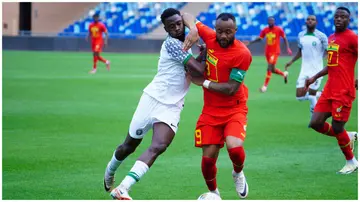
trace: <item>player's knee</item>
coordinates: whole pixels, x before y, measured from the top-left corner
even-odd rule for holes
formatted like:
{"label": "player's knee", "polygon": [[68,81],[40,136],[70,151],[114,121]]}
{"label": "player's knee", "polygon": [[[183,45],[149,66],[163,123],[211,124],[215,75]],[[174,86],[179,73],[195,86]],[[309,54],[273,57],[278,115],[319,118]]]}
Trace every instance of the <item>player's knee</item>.
{"label": "player's knee", "polygon": [[118,150],[122,151],[122,153],[129,154],[133,153],[136,149],[137,148],[129,144],[123,143],[125,144],[120,145],[118,148]]}
{"label": "player's knee", "polygon": [[303,96],[296,96],[296,100],[301,101],[303,101],[307,99]]}
{"label": "player's knee", "polygon": [[333,124],[332,128],[334,133],[337,134],[341,134],[339,133],[343,132],[344,128],[342,127],[334,126]]}
{"label": "player's knee", "polygon": [[150,146],[149,151],[154,154],[157,155],[159,155],[166,151],[166,150],[168,146],[168,145],[163,143],[161,144],[155,144]]}
{"label": "player's knee", "polygon": [[318,120],[311,120],[309,124],[309,127],[315,130],[316,130],[322,127],[324,123],[323,123]]}

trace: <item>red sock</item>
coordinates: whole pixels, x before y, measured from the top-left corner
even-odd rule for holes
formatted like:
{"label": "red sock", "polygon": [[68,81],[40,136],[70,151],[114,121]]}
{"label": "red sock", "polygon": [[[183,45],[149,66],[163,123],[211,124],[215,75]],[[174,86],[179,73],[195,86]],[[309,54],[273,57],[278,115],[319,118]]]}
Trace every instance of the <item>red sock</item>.
{"label": "red sock", "polygon": [[217,169],[216,164],[217,158],[211,158],[203,156],[202,159],[202,166],[201,164],[202,172],[204,178],[209,190],[212,191],[213,191],[217,188],[216,177]]}
{"label": "red sock", "polygon": [[106,63],[107,60],[105,59],[99,55],[98,58],[101,62]]}
{"label": "red sock", "polygon": [[283,76],[284,76],[284,72],[283,72],[277,68],[275,68],[275,74],[277,74]]}
{"label": "red sock", "polygon": [[335,137],[336,137],[338,141],[338,146],[339,144],[340,148],[345,156],[346,160],[351,160],[354,156],[352,151],[350,147],[350,139],[348,135],[346,130],[344,129],[341,133],[336,135]]}
{"label": "red sock", "polygon": [[325,135],[332,136],[336,136],[336,135],[333,130],[331,125],[329,123],[325,122],[322,128],[318,129],[315,129],[316,131]]}
{"label": "red sock", "polygon": [[241,146],[242,147],[237,147],[230,149],[228,149],[228,152],[231,160],[233,164],[234,171],[237,173],[240,173],[242,170],[244,166],[245,156],[245,152],[243,147]]}
{"label": "red sock", "polygon": [[98,58],[97,56],[93,56],[93,68],[96,69],[97,68],[97,64]]}
{"label": "red sock", "polygon": [[272,72],[268,70],[267,73],[265,81],[264,86],[267,87],[269,82],[271,78]]}

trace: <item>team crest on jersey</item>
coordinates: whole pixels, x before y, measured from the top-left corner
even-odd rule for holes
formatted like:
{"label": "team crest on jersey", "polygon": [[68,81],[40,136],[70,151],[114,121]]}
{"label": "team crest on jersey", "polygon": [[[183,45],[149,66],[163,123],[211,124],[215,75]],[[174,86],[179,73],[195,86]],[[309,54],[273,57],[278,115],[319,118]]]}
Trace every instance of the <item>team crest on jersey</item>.
{"label": "team crest on jersey", "polygon": [[316,46],[317,45],[316,41],[313,41],[312,44],[312,46]]}
{"label": "team crest on jersey", "polygon": [[339,47],[341,47],[337,44],[333,43],[333,40],[330,44],[329,42],[328,49],[326,50],[331,51],[339,52],[337,51],[339,51]]}
{"label": "team crest on jersey", "polygon": [[341,112],[342,108],[342,106],[340,106],[340,107],[336,109],[337,114],[338,113]]}
{"label": "team crest on jersey", "polygon": [[207,61],[211,64],[215,66],[217,66],[218,60],[218,58],[217,58],[211,54],[209,53],[211,52],[208,52],[207,57]]}

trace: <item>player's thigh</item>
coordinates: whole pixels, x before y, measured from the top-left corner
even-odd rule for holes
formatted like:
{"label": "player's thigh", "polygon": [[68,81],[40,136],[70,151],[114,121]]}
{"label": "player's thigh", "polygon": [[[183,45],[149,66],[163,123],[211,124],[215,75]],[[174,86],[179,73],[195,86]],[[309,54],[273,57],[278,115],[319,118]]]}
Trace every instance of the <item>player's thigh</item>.
{"label": "player's thigh", "polygon": [[217,158],[219,154],[220,148],[221,148],[220,145],[203,145],[202,148],[203,156],[210,158]]}
{"label": "player's thigh", "polygon": [[156,122],[158,123],[154,123],[153,128],[153,134],[152,141],[152,145],[163,147],[166,147],[170,145],[175,135],[175,133],[166,123],[160,122]]}
{"label": "player's thigh", "polygon": [[328,98],[324,95],[321,95],[315,106],[314,111],[311,118],[310,125],[312,127],[316,127],[322,125],[331,115],[332,107],[332,103],[330,99],[326,99]]}
{"label": "player's thigh", "polygon": [[141,97],[135,112],[132,118],[129,129],[129,134],[132,138],[137,139],[142,139],[147,132],[151,129],[153,123],[151,118],[158,104],[156,100],[145,93],[141,96]]}
{"label": "player's thigh", "polygon": [[273,67],[276,65],[278,57],[278,54],[272,53],[268,53],[270,54],[266,54],[267,63],[268,63],[270,69],[270,66]]}
{"label": "player's thigh", "polygon": [[246,136],[246,132],[247,122],[246,114],[238,113],[239,114],[235,114],[233,118],[225,125],[224,132],[225,141],[228,149],[230,149],[236,147],[242,146],[244,141],[245,141]]}
{"label": "player's thigh", "polygon": [[197,123],[194,136],[195,140],[195,146],[198,147],[202,147],[208,145],[219,145],[221,149],[224,145],[223,126],[217,125],[211,125],[208,123],[214,120],[208,120],[214,118],[210,116],[205,114],[201,114]]}
{"label": "player's thigh", "polygon": [[308,77],[308,76],[301,71],[298,77],[296,84],[297,91],[296,92],[296,97],[301,97],[305,96],[306,92],[304,89],[305,89],[305,82]]}

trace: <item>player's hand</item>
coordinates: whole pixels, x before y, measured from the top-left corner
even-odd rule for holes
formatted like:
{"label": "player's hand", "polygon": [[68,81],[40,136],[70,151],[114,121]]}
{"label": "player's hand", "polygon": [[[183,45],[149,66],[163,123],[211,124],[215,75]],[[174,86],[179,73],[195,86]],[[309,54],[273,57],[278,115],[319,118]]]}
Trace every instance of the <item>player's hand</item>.
{"label": "player's hand", "polygon": [[199,41],[200,37],[198,33],[198,30],[196,29],[191,29],[188,35],[187,35],[183,44],[183,48],[186,52],[187,51],[198,41]]}
{"label": "player's hand", "polygon": [[197,48],[198,47],[200,52],[201,52],[206,49],[206,44],[197,44]]}
{"label": "player's hand", "polygon": [[291,66],[293,62],[291,61],[285,64],[285,71],[287,71],[289,67],[290,66]]}
{"label": "player's hand", "polygon": [[104,42],[104,46],[107,46],[108,42],[106,39]]}
{"label": "player's hand", "polygon": [[192,83],[196,84],[194,85],[202,86],[205,80],[203,77],[203,76],[196,77],[192,76],[191,79]]}
{"label": "player's hand", "polygon": [[355,89],[358,90],[358,79],[356,79],[355,82]]}
{"label": "player's hand", "polygon": [[316,81],[317,80],[313,77],[306,79],[304,88],[306,88],[303,90],[307,91],[310,85]]}
{"label": "player's hand", "polygon": [[250,44],[250,42],[246,40],[241,42],[243,43],[243,44],[247,46],[251,45]]}
{"label": "player's hand", "polygon": [[292,51],[289,47],[287,50],[288,55],[292,55]]}

